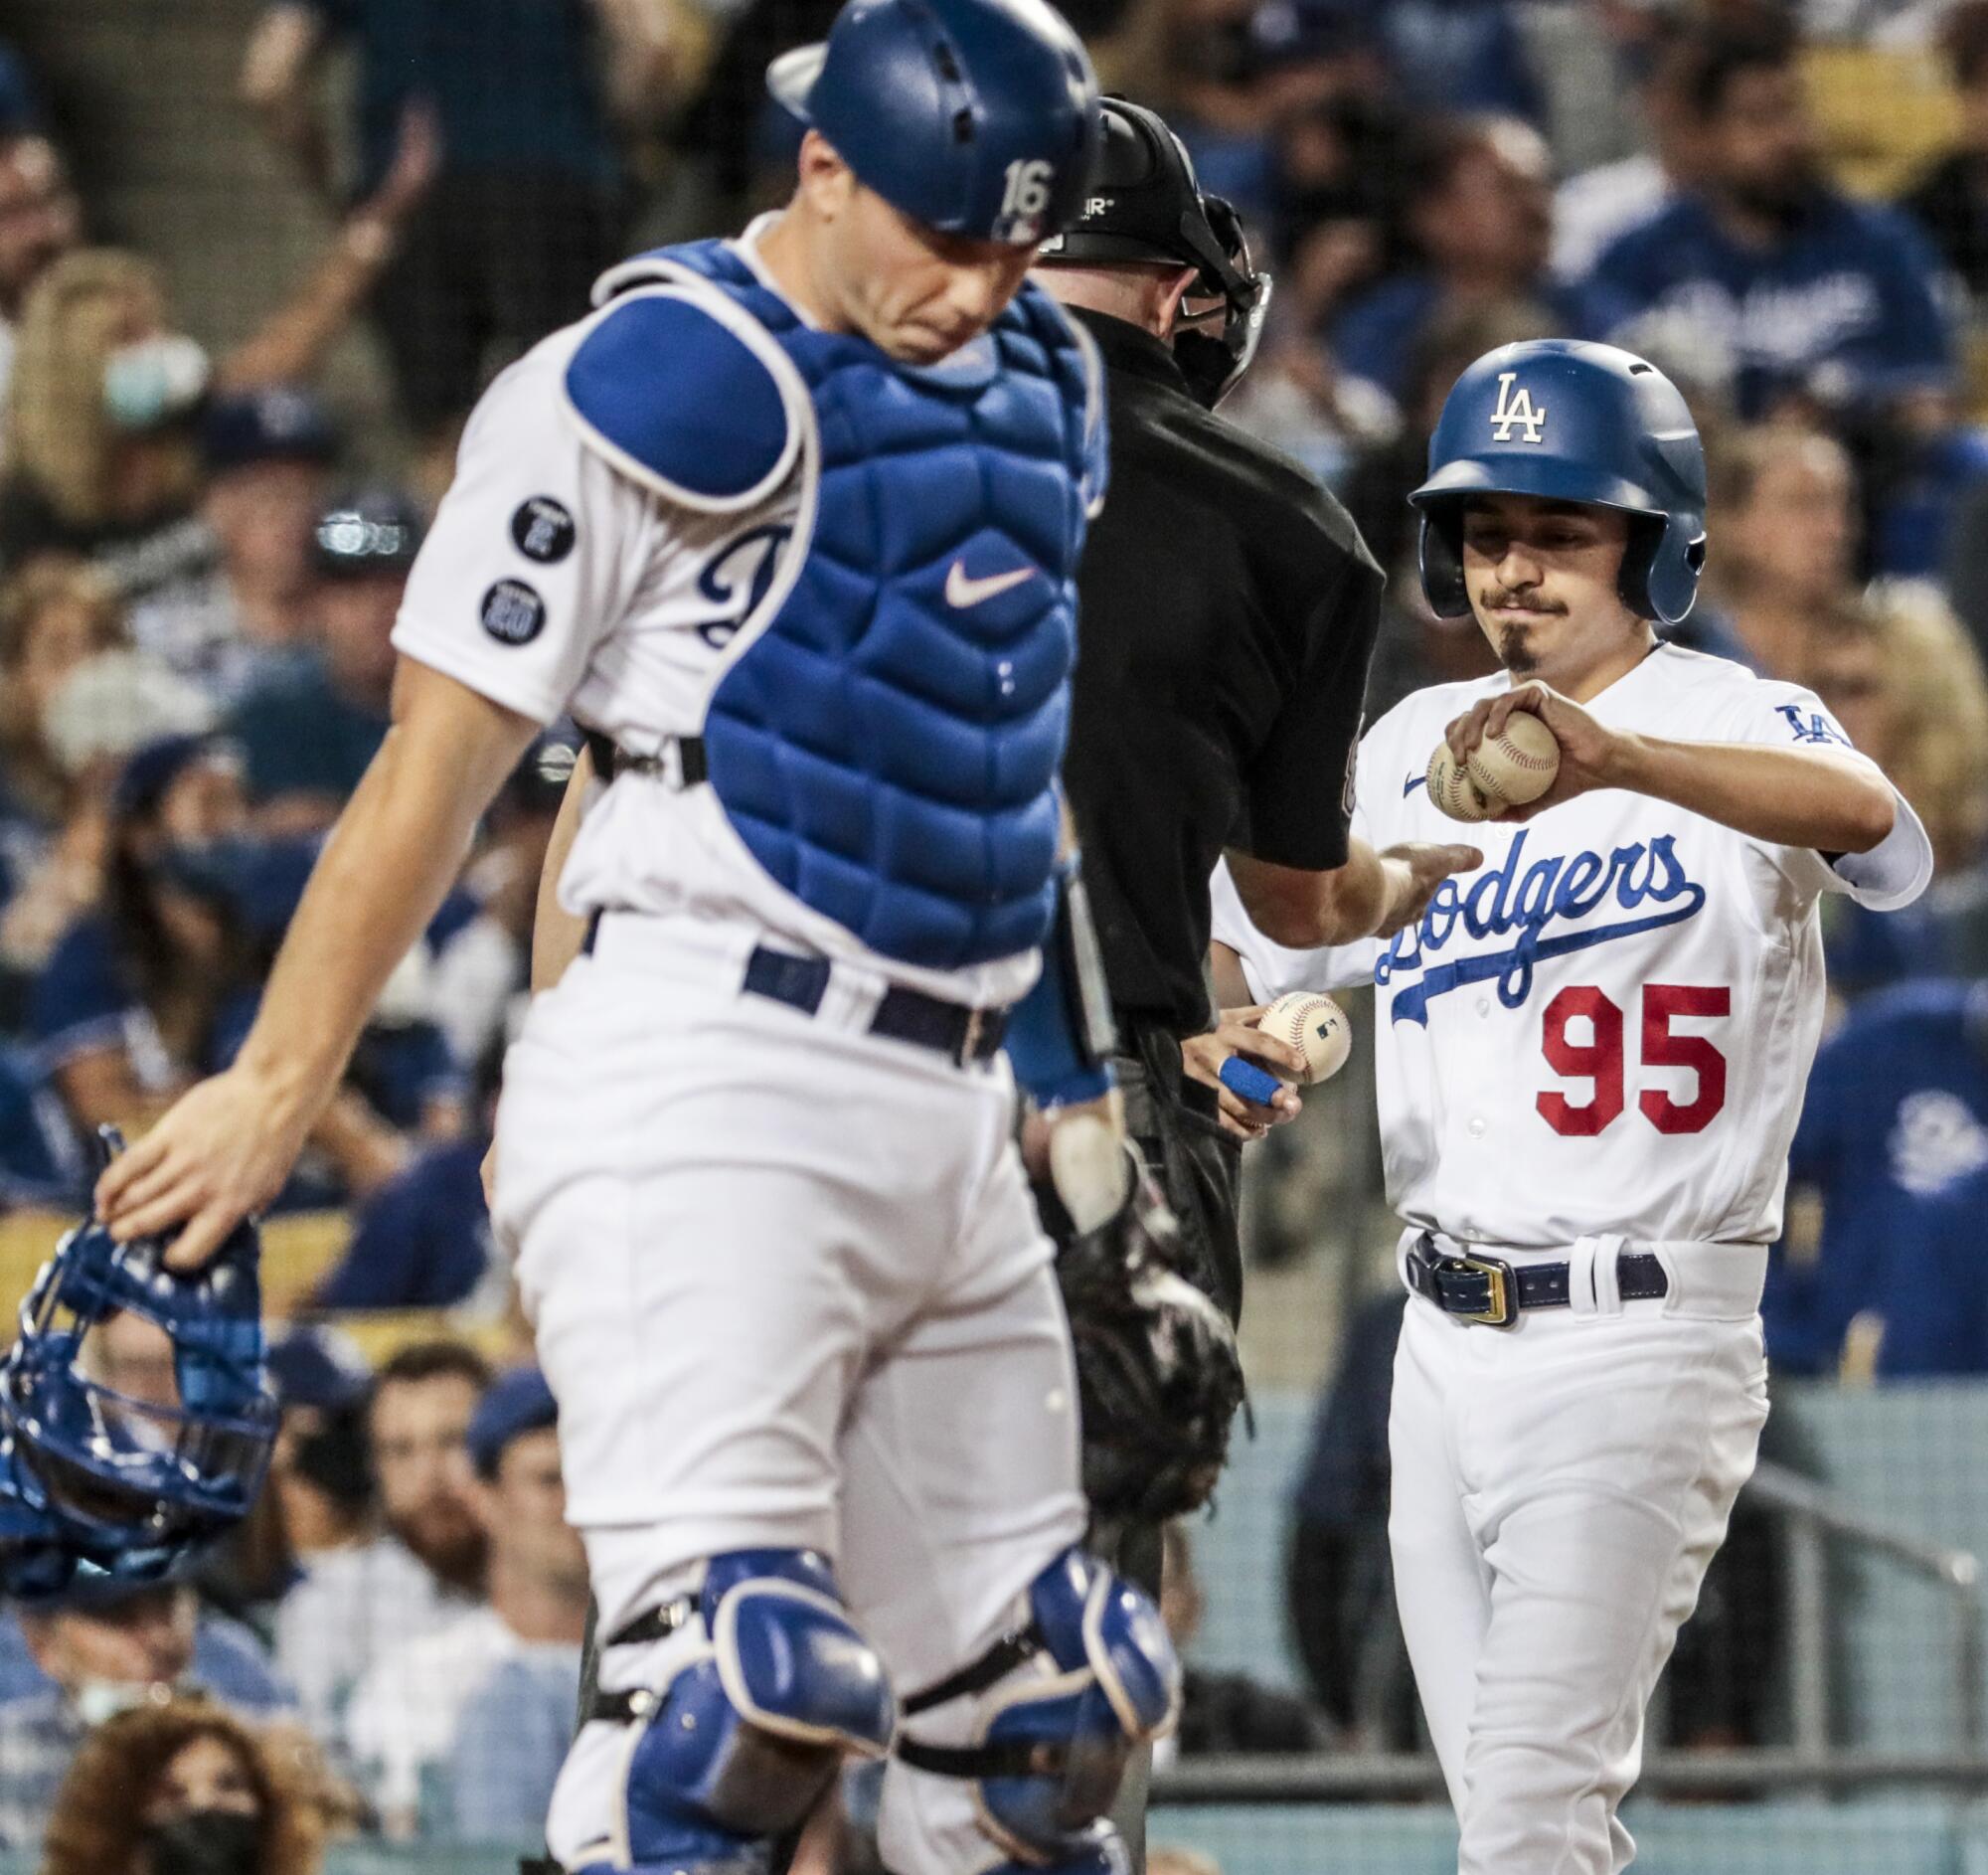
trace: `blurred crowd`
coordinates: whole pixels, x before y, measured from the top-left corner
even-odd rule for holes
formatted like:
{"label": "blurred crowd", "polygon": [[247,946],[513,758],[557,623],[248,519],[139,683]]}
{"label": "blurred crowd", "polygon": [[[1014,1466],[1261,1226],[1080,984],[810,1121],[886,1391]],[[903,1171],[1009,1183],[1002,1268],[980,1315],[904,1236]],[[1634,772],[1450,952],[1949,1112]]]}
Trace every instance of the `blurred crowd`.
{"label": "blurred crowd", "polygon": [[[1070,9],[1110,84],[1168,111],[1211,188],[1234,199],[1278,283],[1261,357],[1226,413],[1307,461],[1338,489],[1393,578],[1368,707],[1489,667],[1476,627],[1425,610],[1407,506],[1442,397],[1462,365],[1500,342],[1555,333],[1609,338],[1648,355],[1686,388],[1709,446],[1714,484],[1705,594],[1679,640],[1812,687],[1919,808],[1940,866],[1923,908],[1880,921],[1832,899],[1827,943],[1842,1023],[1815,1067],[1769,1305],[1771,1352],[1781,1372],[1895,1379],[1988,1372],[1988,1278],[1974,1250],[1988,1170],[1988,0],[1083,0]],[[92,1129],[144,1121],[238,1046],[315,851],[387,730],[397,605],[468,409],[493,372],[585,307],[593,276],[631,247],[721,228],[773,199],[796,135],[758,86],[767,57],[824,29],[836,0],[274,0],[256,16],[215,138],[263,148],[324,202],[326,235],[254,330],[224,345],[174,305],[180,254],[157,251],[77,189],[64,100],[23,45],[0,49],[0,1210],[74,1208],[88,1185]],[[371,1372],[334,1330],[299,1326],[275,1349],[286,1430],[262,1508],[202,1582],[0,1618],[0,1846],[48,1838],[51,1869],[309,1868],[324,1830],[529,1837],[571,1724],[586,1591],[578,1543],[564,1527],[551,1398],[529,1366],[494,1373],[466,1340],[413,1340]],[[307,1313],[420,1309],[522,1357],[478,1183],[503,1046],[525,989],[534,897],[575,741],[554,733],[521,765],[467,859],[458,888],[393,982],[282,1205],[350,1212],[351,1242],[303,1299]],[[1386,1494],[1386,1361],[1401,1303],[1390,1294],[1352,1318],[1297,1502],[1290,1603],[1315,1701],[1204,1681],[1187,1749],[1305,1749],[1351,1726],[1349,1642],[1374,1605],[1373,1519]],[[370,344],[392,391],[387,428],[328,394],[333,359]],[[172,1376],[133,1328],[119,1384],[144,1398]],[[270,268],[210,230],[205,263]],[[188,1830],[234,1842],[236,1859],[189,1860]],[[1192,1570],[1179,1548],[1173,1618],[1192,1628]],[[1708,1693],[1718,1730],[1744,1737],[1749,1716]]]}

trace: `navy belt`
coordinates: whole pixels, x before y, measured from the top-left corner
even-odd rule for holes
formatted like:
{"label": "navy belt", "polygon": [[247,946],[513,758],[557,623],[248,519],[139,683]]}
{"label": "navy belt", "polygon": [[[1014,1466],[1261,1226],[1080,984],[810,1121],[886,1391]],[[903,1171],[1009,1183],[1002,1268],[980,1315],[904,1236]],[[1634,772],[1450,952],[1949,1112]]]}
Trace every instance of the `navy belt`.
{"label": "navy belt", "polygon": [[[869,1033],[932,1050],[959,1064],[988,1062],[1001,1048],[1009,1014],[1008,1008],[971,1008],[895,984],[884,993],[869,1026]],[[818,1011],[831,979],[832,963],[826,958],[795,955],[759,945],[750,954],[742,986],[744,991],[781,1002],[811,1016]]]}
{"label": "navy belt", "polygon": [[[1510,1325],[1522,1309],[1570,1306],[1571,1300],[1571,1265],[1567,1262],[1515,1266],[1495,1257],[1476,1255],[1445,1256],[1436,1252],[1432,1238],[1425,1232],[1406,1256],[1409,1286],[1445,1312],[1464,1319],[1501,1327]],[[1623,1301],[1664,1297],[1669,1291],[1669,1278],[1659,1258],[1651,1253],[1621,1252],[1616,1263],[1618,1293]]]}

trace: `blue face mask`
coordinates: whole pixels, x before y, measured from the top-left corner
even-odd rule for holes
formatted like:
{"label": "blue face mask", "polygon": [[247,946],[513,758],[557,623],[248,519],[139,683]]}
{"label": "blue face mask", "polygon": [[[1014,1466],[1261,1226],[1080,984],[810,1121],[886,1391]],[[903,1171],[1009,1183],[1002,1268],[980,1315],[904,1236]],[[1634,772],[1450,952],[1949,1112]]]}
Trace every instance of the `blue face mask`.
{"label": "blue face mask", "polygon": [[154,428],[192,410],[205,392],[210,374],[209,358],[198,342],[184,335],[159,335],[117,348],[105,362],[102,405],[113,426],[132,433]]}
{"label": "blue face mask", "polygon": [[240,910],[246,901],[262,848],[259,842],[248,836],[234,835],[200,841],[178,841],[163,848],[152,861],[150,869],[156,881],[207,901]]}

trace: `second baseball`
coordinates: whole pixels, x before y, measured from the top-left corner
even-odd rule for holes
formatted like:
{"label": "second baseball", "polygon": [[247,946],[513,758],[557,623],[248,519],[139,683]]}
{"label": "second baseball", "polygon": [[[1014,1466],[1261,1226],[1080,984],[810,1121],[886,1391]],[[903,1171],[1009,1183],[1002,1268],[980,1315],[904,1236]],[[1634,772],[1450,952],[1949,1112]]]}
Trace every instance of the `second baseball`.
{"label": "second baseball", "polygon": [[1351,1034],[1349,1021],[1341,1007],[1330,996],[1309,992],[1296,992],[1280,997],[1266,1009],[1256,1024],[1261,1031],[1303,1051],[1307,1064],[1306,1084],[1313,1085],[1333,1077],[1344,1064],[1350,1051]]}
{"label": "second baseball", "polygon": [[1528,804],[1549,791],[1558,775],[1560,748],[1550,728],[1537,715],[1514,709],[1497,735],[1487,737],[1466,757],[1466,772],[1483,793],[1513,806]]}

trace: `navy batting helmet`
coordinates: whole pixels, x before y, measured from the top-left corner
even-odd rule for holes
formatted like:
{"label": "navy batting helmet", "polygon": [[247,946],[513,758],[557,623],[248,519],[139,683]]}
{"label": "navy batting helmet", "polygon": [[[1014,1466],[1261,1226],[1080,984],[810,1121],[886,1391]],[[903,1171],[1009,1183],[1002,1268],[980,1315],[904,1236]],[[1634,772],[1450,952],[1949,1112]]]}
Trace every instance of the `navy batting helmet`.
{"label": "navy batting helmet", "polygon": [[1706,472],[1703,448],[1690,409],[1676,387],[1651,364],[1613,346],[1572,340],[1535,340],[1495,349],[1471,365],[1451,388],[1430,442],[1428,478],[1408,498],[1421,515],[1419,559],[1423,591],[1438,616],[1460,616],[1470,609],[1462,574],[1461,526],[1464,498],[1479,493],[1511,493],[1611,507],[1633,517],[1619,582],[1621,598],[1639,616],[1674,625],[1691,611],[1705,555]]}
{"label": "navy batting helmet", "polygon": [[1080,207],[1100,136],[1098,88],[1087,56],[1072,28],[1045,0],[850,0],[837,16],[825,43],[786,53],[768,68],[767,86],[782,104],[828,139],[861,182],[920,224],[939,232],[1022,245],[1036,243],[1069,223]]}

